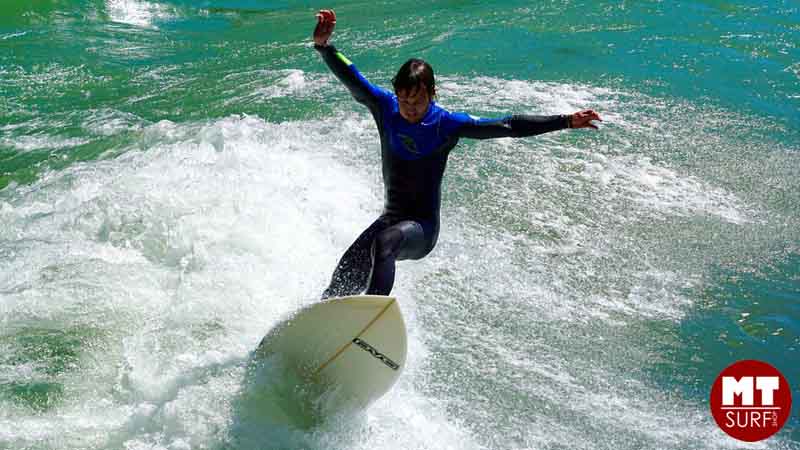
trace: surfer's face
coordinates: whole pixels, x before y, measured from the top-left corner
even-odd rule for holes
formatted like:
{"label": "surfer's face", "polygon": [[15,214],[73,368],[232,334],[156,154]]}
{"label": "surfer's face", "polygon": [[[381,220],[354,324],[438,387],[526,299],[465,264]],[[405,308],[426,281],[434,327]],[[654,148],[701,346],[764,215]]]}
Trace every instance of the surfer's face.
{"label": "surfer's face", "polygon": [[428,109],[431,99],[426,89],[423,86],[419,85],[412,89],[401,90],[396,93],[398,98],[400,116],[410,123],[417,123],[421,121]]}

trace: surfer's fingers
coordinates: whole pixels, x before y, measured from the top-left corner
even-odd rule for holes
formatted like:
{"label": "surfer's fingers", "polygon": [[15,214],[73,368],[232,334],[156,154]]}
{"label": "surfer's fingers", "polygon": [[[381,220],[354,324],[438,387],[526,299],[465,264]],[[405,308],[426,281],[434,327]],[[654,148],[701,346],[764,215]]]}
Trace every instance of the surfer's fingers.
{"label": "surfer's fingers", "polygon": [[584,125],[583,123],[583,127],[588,127],[594,129],[599,129],[596,125],[592,123],[592,120],[601,120],[597,114],[592,111],[590,114],[586,114],[583,119]]}
{"label": "surfer's fingers", "polygon": [[322,10],[319,12],[323,15],[326,22],[331,22],[335,23],[336,19],[335,13],[331,10],[327,9],[329,10]]}
{"label": "surfer's fingers", "polygon": [[335,26],[335,20],[331,20],[332,17],[335,17],[331,10],[320,10],[316,15],[318,21],[315,29],[314,36],[320,36],[325,37],[331,35]]}
{"label": "surfer's fingers", "polygon": [[323,14],[318,14],[316,15],[317,19],[317,24],[315,30],[315,34],[324,32],[326,27],[326,20]]}
{"label": "surfer's fingers", "polygon": [[318,36],[324,34],[325,34],[325,26],[324,19],[320,18],[317,23],[315,27],[314,33],[314,36]]}
{"label": "surfer's fingers", "polygon": [[332,10],[325,10],[324,18],[325,20],[326,31],[329,32],[333,30],[336,22],[335,15]]}
{"label": "surfer's fingers", "polygon": [[579,112],[579,116],[583,119],[590,120],[595,120],[602,121],[598,113],[590,109],[591,110],[586,110]]}

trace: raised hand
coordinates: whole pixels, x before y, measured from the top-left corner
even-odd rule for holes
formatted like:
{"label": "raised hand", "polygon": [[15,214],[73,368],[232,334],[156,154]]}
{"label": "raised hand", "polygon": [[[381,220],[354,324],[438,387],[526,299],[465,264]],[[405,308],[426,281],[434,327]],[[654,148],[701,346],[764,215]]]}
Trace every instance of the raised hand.
{"label": "raised hand", "polygon": [[321,10],[316,14],[317,20],[317,24],[313,34],[313,37],[315,44],[323,46],[327,45],[328,41],[334,30],[336,22],[336,17],[333,10]]}
{"label": "raised hand", "polygon": [[571,119],[571,128],[589,128],[598,129],[598,127],[590,122],[594,120],[603,121],[598,114],[592,110],[584,110],[572,114]]}

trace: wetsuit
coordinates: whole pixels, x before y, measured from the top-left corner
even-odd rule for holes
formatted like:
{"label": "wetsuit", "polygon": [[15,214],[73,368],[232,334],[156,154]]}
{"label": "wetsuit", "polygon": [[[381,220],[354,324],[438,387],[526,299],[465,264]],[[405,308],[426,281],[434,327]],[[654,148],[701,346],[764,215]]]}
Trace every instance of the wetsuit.
{"label": "wetsuit", "polygon": [[449,153],[461,137],[480,139],[503,137],[525,137],[568,128],[568,116],[541,116],[513,115],[495,119],[480,119],[464,113],[451,113],[432,101],[424,117],[419,123],[411,124],[400,115],[397,97],[392,92],[373,85],[364,78],[351,62],[331,45],[325,46],[314,45],[330,69],[349,90],[356,101],[365,105],[370,110],[380,133],[385,200],[384,210],[380,217],[362,233],[343,255],[322,298],[360,294],[365,290],[367,294],[389,295],[394,281],[395,260],[421,259],[434,248],[438,235],[442,180]]}

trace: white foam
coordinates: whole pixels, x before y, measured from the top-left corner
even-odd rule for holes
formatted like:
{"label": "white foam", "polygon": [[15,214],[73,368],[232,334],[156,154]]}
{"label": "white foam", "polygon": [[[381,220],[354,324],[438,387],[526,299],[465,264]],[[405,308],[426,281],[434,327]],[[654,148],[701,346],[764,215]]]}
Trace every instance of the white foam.
{"label": "white foam", "polygon": [[385,37],[381,34],[373,32],[361,32],[349,30],[341,30],[340,40],[348,41],[348,47],[357,50],[379,49],[396,48],[401,46],[407,42],[412,41],[417,35],[413,33],[404,34],[395,29],[391,36]]}
{"label": "white foam", "polygon": [[481,112],[494,112],[500,116],[508,114],[565,114],[584,109],[594,109],[601,112],[607,122],[618,122],[623,118],[615,109],[616,102],[614,97],[620,93],[608,88],[576,84],[568,84],[549,82],[501,79],[492,77],[478,77],[468,80],[461,77],[443,76],[438,78],[437,85],[439,89],[442,104],[451,105],[453,109]]}
{"label": "white foam", "polygon": [[111,136],[126,131],[132,131],[141,129],[148,124],[146,121],[133,114],[109,108],[94,110],[90,110],[83,120],[82,128],[90,133],[101,136]]}
{"label": "white foam", "polygon": [[613,197],[623,196],[644,208],[672,215],[691,216],[698,214],[712,214],[732,223],[740,224],[749,221],[747,207],[736,195],[713,186],[694,177],[678,174],[675,170],[654,164],[651,158],[639,155],[608,157],[596,155],[591,162],[583,163],[580,175],[601,188],[605,195]]}
{"label": "white foam", "polygon": [[[17,243],[16,249],[0,262],[0,312],[17,323],[50,323],[57,327],[83,326],[101,330],[102,345],[82,346],[78,369],[61,374],[52,381],[66,385],[64,398],[46,412],[36,416],[27,415],[24,409],[9,413],[15,427],[0,428],[0,439],[24,446],[36,441],[58,448],[178,448],[211,446],[224,439],[231,410],[226,406],[238,390],[247,356],[270,326],[284,314],[318,298],[343,250],[379,212],[381,188],[362,168],[364,163],[349,164],[375,148],[366,118],[352,116],[339,121],[346,140],[330,140],[331,122],[268,123],[243,115],[204,124],[181,125],[163,121],[143,128],[142,139],[147,151],[130,150],[113,159],[76,164],[60,171],[45,173],[38,182],[7,192],[3,199],[4,236]],[[426,448],[431,441],[445,436],[466,444],[471,439],[408,380],[367,415],[347,424],[355,441],[333,428],[301,438],[312,446],[347,448],[360,441],[364,448],[393,448],[398,441],[410,448]],[[375,422],[393,419],[398,425],[375,433]],[[31,377],[44,369],[30,367]]]}
{"label": "white foam", "polygon": [[225,79],[231,83],[232,88],[225,91],[226,98],[223,103],[227,105],[249,103],[262,103],[279,98],[306,99],[319,98],[323,91],[335,85],[332,77],[306,73],[299,69],[271,70],[258,69],[239,72],[226,75]]}
{"label": "white foam", "polygon": [[257,94],[265,98],[288,97],[301,97],[308,92],[308,84],[304,72],[300,70],[288,70],[280,72],[281,78],[274,82],[267,83],[268,85],[257,90]]}
{"label": "white foam", "polygon": [[[800,77],[800,62],[798,62],[788,66],[783,70],[786,72],[790,72],[797,76],[799,79]],[[791,97],[795,97],[797,96],[793,96]]]}
{"label": "white foam", "polygon": [[163,20],[171,16],[171,14],[166,6],[155,2],[138,0],[106,0],[106,10],[111,20],[117,22],[143,27],[156,28],[154,24],[155,20]]}
{"label": "white foam", "polygon": [[0,35],[0,39],[5,40],[23,36],[27,34],[29,32],[25,31],[22,31],[24,32],[20,32],[5,34],[1,36]]}
{"label": "white foam", "polygon": [[12,138],[4,137],[0,140],[0,145],[11,147],[19,151],[24,152],[47,149],[63,149],[82,145],[91,142],[87,139],[83,138],[71,138],[62,136],[42,135],[23,135]]}

